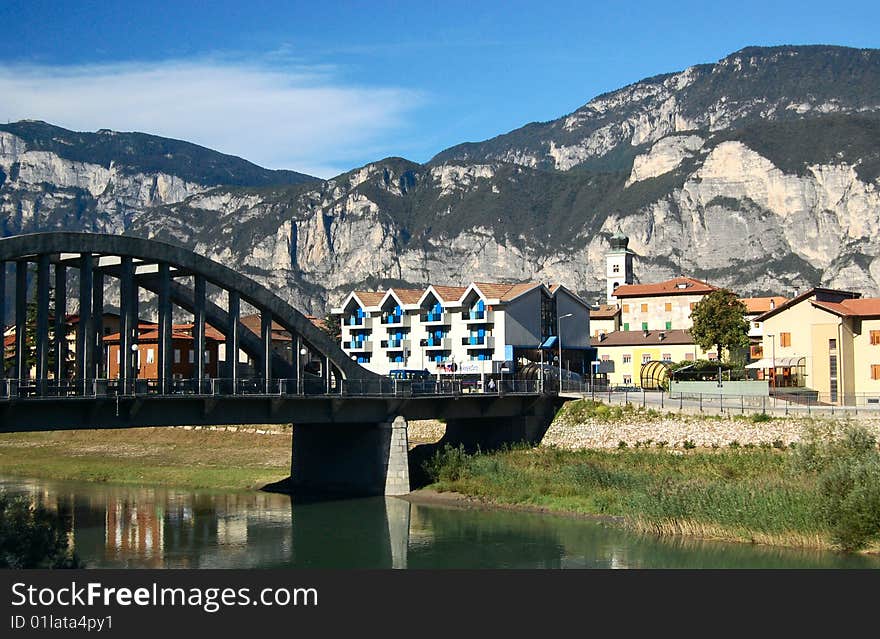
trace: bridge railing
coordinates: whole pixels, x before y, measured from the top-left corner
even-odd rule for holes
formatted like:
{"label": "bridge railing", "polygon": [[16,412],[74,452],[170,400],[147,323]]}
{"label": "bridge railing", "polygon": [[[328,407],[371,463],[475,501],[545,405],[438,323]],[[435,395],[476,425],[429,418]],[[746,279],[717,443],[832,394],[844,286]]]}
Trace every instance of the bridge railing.
{"label": "bridge railing", "polygon": [[301,378],[236,378],[174,379],[162,381],[158,379],[121,380],[117,378],[77,379],[0,379],[0,400],[33,400],[67,398],[89,398],[151,396],[357,396],[367,397],[459,396],[475,393],[489,395],[522,394],[538,394],[543,391],[539,380],[509,379],[487,382],[485,386],[477,380],[441,379],[402,380],[387,378],[344,380],[305,377]]}

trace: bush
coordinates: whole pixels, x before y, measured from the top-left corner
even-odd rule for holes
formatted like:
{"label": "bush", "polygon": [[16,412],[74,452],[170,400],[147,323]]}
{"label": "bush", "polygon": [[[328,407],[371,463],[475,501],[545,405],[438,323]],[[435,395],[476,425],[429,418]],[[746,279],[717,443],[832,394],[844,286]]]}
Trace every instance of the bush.
{"label": "bush", "polygon": [[842,550],[851,552],[864,548],[880,537],[880,454],[875,437],[864,428],[848,425],[841,429],[834,425],[815,425],[808,429],[802,442],[792,456],[793,468],[798,472],[818,475],[820,500],[819,514],[831,531],[832,539]]}
{"label": "bush", "polygon": [[696,448],[696,444],[692,441],[694,440],[687,439],[683,441],[683,448],[686,450],[691,450]]}
{"label": "bush", "polygon": [[25,497],[12,497],[0,492],[0,568],[80,568],[84,565],[69,547],[67,534],[57,513],[47,509],[41,505],[33,506]]}
{"label": "bush", "polygon": [[628,448],[628,445],[626,441],[620,440],[618,443],[618,449],[624,449]]}
{"label": "bush", "polygon": [[769,415],[765,413],[759,413],[753,414],[750,418],[751,422],[756,423],[762,423],[772,421],[773,418]]}
{"label": "bush", "polygon": [[455,448],[449,444],[445,444],[444,448],[435,452],[433,456],[424,462],[423,468],[431,483],[443,481],[457,481],[463,476],[471,457],[466,452],[462,444]]}
{"label": "bush", "polygon": [[736,449],[740,448],[740,443],[736,440],[732,440],[734,441],[729,442],[728,447],[732,449]]}

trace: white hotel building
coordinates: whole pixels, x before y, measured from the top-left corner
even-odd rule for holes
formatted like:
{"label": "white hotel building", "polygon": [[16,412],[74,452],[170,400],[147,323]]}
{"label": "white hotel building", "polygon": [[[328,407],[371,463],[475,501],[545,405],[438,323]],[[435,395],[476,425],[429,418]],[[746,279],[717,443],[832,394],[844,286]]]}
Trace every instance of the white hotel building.
{"label": "white hotel building", "polygon": [[332,313],[340,316],[341,344],[344,351],[368,369],[383,376],[396,369],[426,370],[434,374],[477,375],[481,376],[515,372],[526,361],[542,361],[553,364],[558,352],[557,330],[562,333],[562,367],[579,374],[589,374],[589,362],[594,358],[589,337],[589,305],[563,286],[530,282],[513,284],[491,283],[471,283],[468,287],[429,286],[425,289],[394,288],[377,292],[352,291]]}

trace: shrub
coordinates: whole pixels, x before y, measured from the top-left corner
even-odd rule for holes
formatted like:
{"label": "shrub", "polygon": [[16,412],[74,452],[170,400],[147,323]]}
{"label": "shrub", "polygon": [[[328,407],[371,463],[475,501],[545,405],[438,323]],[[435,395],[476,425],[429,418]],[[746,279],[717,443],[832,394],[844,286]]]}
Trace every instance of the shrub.
{"label": "shrub", "polygon": [[691,450],[696,448],[696,444],[692,441],[694,440],[687,439],[683,441],[683,448],[687,450]]}
{"label": "shrub", "polygon": [[753,423],[759,423],[768,422],[774,419],[769,415],[765,413],[758,413],[752,415],[750,419]]}
{"label": "shrub", "polygon": [[0,492],[0,568],[80,568],[84,565],[68,546],[68,537],[58,514],[40,505],[34,506],[24,497],[12,497]]}
{"label": "shrub", "polygon": [[740,448],[740,443],[736,440],[732,440],[734,441],[729,442],[728,447],[732,449],[736,449]]}
{"label": "shrub", "polygon": [[626,441],[620,440],[618,443],[618,449],[624,449],[628,448],[628,445]]}
{"label": "shrub", "polygon": [[787,448],[785,443],[780,439],[777,439],[772,442],[772,446],[774,449],[783,450],[783,452]]}
{"label": "shrub", "polygon": [[668,441],[664,440],[661,440],[656,443],[656,447],[661,449],[665,448],[668,444]]}
{"label": "shrub", "polygon": [[443,481],[457,481],[463,476],[469,461],[470,456],[466,452],[463,445],[456,447],[446,444],[443,449],[435,452],[433,456],[424,462],[423,467],[428,477],[432,483]]}
{"label": "shrub", "polygon": [[822,512],[825,521],[831,529],[833,541],[845,551],[854,551],[862,549],[874,540],[880,538],[880,455],[875,455],[866,458],[858,456],[837,460],[823,474],[820,479],[820,491],[823,499]]}

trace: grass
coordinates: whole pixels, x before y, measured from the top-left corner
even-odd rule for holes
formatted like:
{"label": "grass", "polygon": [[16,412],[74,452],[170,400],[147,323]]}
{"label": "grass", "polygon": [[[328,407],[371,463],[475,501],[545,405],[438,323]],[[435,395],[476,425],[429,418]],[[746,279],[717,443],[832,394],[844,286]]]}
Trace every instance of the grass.
{"label": "grass", "polygon": [[426,469],[435,482],[428,487],[438,491],[453,491],[492,503],[537,508],[550,511],[618,517],[635,530],[665,535],[684,534],[706,538],[801,547],[834,548],[831,530],[821,516],[822,502],[818,475],[794,470],[793,453],[771,448],[696,450],[675,454],[663,450],[624,448],[615,451],[514,448],[495,453],[467,455],[462,450],[447,448],[430,462]]}
{"label": "grass", "polygon": [[37,433],[17,433],[0,435],[0,474],[58,479],[176,486],[182,488],[251,489],[288,477],[290,468],[291,438],[289,434],[263,435],[253,433],[162,428],[139,428],[135,429],[60,431]]}

